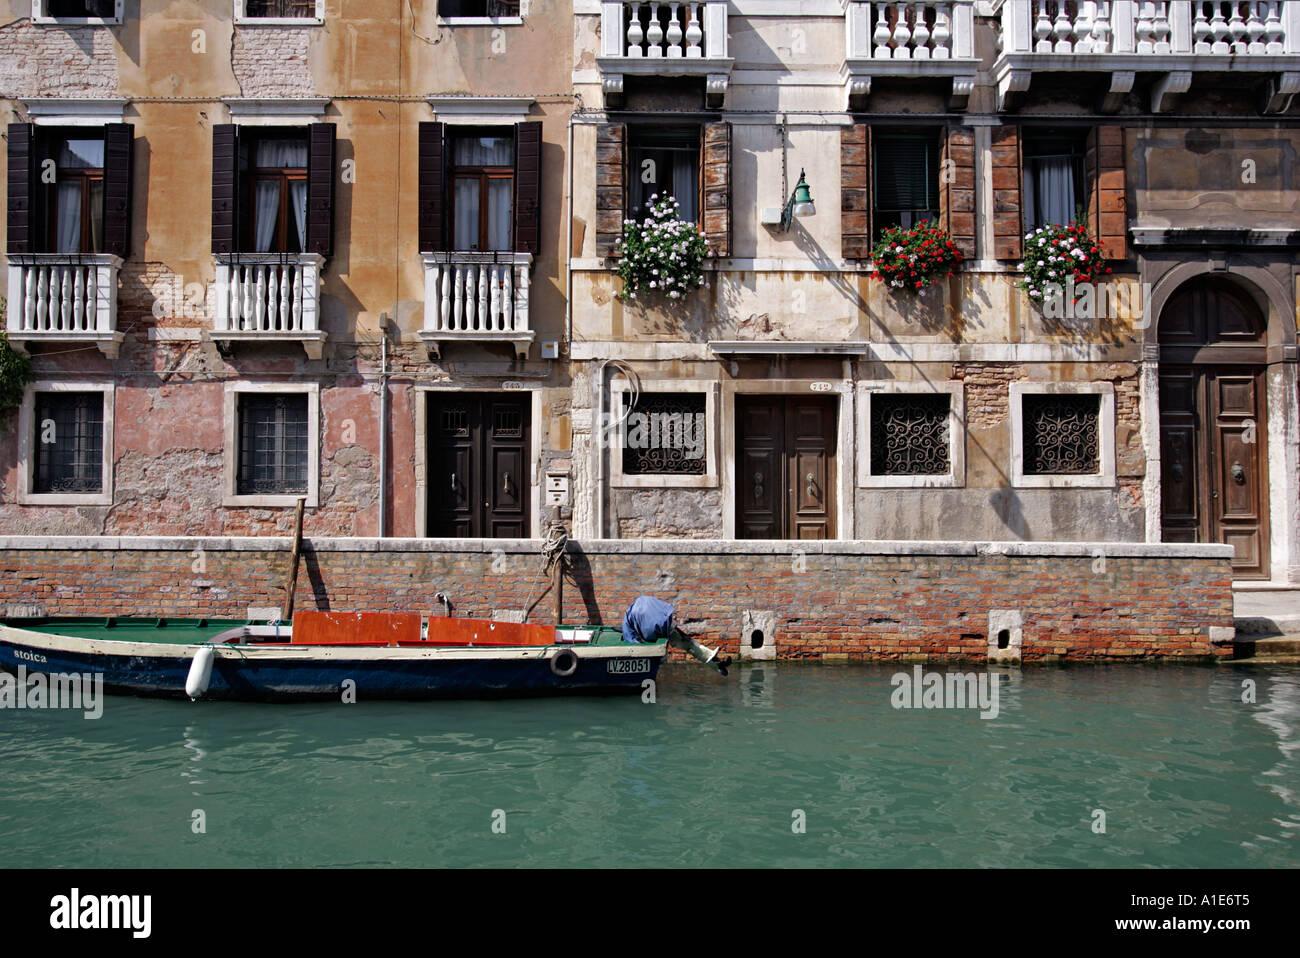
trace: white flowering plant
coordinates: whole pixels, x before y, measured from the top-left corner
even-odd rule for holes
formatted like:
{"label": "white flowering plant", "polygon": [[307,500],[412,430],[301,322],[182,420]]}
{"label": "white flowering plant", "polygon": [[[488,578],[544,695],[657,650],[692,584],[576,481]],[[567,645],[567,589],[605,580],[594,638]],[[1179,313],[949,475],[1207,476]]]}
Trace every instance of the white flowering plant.
{"label": "white flowering plant", "polygon": [[708,285],[705,280],[703,266],[705,259],[712,255],[702,230],[696,224],[680,219],[678,201],[670,195],[650,196],[649,217],[643,221],[624,219],[622,236],[614,248],[618,258],[617,273],[623,280],[623,287],[618,296],[624,301],[659,295],[670,301],[680,301],[692,291]]}
{"label": "white flowering plant", "polygon": [[1091,283],[1099,277],[1111,273],[1098,243],[1092,239],[1085,226],[1076,221],[1065,225],[1050,225],[1033,230],[1024,237],[1024,259],[1020,266],[1025,277],[1018,285],[1027,292],[1032,302],[1040,306],[1052,299],[1061,297],[1081,284]]}

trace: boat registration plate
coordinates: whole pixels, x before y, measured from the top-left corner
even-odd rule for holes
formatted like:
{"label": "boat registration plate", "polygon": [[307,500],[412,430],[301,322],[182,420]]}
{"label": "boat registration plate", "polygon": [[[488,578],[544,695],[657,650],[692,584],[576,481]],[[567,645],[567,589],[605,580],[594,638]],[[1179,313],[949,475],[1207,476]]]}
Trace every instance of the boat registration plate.
{"label": "boat registration plate", "polygon": [[647,658],[621,658],[609,660],[607,666],[608,674],[628,674],[649,673],[651,669],[651,661]]}

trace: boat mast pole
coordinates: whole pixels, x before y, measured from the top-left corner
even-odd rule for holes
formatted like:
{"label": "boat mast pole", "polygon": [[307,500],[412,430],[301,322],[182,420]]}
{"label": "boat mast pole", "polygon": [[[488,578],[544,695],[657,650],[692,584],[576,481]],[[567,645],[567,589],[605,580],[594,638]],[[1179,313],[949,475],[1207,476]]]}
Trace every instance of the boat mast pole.
{"label": "boat mast pole", "polygon": [[286,580],[280,618],[280,622],[292,622],[295,586],[299,567],[302,538],[303,520],[305,497],[300,496],[297,500],[295,516],[295,529],[291,551],[290,567]]}

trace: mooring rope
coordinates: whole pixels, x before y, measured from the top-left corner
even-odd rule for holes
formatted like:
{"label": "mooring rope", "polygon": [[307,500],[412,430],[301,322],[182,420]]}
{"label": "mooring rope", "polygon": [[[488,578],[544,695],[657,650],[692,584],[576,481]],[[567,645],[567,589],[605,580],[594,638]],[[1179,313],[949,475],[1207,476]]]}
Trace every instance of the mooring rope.
{"label": "mooring rope", "polygon": [[532,583],[522,611],[522,619],[525,623],[532,607],[532,595],[542,577],[550,573],[557,562],[562,564],[561,576],[568,567],[567,545],[569,538],[567,531],[562,522],[557,519],[549,522],[547,534],[541,549],[541,553],[545,560],[542,568]]}

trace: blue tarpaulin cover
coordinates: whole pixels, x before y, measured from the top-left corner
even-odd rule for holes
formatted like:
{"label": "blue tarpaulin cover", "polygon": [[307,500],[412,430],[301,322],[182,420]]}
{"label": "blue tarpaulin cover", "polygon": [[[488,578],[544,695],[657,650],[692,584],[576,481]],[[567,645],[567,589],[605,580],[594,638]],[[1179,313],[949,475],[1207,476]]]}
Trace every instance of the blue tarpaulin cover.
{"label": "blue tarpaulin cover", "polygon": [[652,642],[669,636],[672,631],[674,607],[656,597],[643,595],[634,601],[626,613],[622,627],[623,641],[630,643]]}

